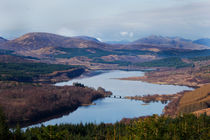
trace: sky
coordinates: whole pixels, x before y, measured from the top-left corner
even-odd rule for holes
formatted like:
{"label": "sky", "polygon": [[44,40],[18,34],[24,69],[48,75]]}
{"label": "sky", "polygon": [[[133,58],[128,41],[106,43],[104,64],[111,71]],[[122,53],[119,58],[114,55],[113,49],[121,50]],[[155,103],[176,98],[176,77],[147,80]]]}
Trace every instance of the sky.
{"label": "sky", "polygon": [[172,36],[178,36],[189,39],[210,38],[210,0],[0,0],[0,36],[9,39],[13,39],[29,32],[46,32],[58,34],[66,36],[78,36],[82,35],[95,37],[102,41],[111,41],[128,40],[132,41],[144,37],[151,35]]}

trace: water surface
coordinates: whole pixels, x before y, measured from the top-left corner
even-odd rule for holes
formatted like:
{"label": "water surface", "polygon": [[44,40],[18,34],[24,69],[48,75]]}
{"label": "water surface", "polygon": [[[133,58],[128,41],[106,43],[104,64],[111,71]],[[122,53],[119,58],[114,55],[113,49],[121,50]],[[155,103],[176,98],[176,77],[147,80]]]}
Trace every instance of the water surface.
{"label": "water surface", "polygon": [[[100,99],[93,102],[97,105],[84,106],[80,107],[75,111],[69,114],[59,118],[50,120],[41,124],[50,125],[70,123],[74,124],[83,123],[87,123],[91,122],[97,124],[102,122],[107,123],[114,123],[124,118],[132,118],[141,116],[145,116],[155,114],[161,114],[163,109],[165,105],[159,102],[151,103],[146,105],[141,101],[132,100],[124,99],[107,98],[103,99]],[[75,82],[81,83],[87,86],[95,88],[102,87],[114,93],[112,95],[129,96],[141,95],[150,94],[172,94],[186,90],[193,90],[190,88],[185,86],[163,85],[153,84],[139,81],[135,81],[119,80],[115,78],[121,78],[139,76],[143,76],[145,72],[137,71],[123,71],[118,70],[114,71],[107,71],[104,73],[100,73],[100,71],[96,72],[100,74],[88,76],[84,75],[76,79],[71,80],[67,82],[56,83],[57,86],[71,85]],[[40,124],[34,126],[40,126]]]}

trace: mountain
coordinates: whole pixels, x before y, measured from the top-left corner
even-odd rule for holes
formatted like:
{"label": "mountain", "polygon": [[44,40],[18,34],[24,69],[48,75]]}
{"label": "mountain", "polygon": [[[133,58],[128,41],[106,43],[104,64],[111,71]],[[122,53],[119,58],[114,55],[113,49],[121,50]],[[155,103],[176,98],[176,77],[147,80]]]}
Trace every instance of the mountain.
{"label": "mountain", "polygon": [[1,37],[0,38],[0,44],[6,42],[7,40]]}
{"label": "mountain", "polygon": [[127,44],[131,42],[127,40],[121,40],[119,41],[108,41],[105,43],[112,44]]}
{"label": "mountain", "polygon": [[100,48],[102,49],[106,47],[106,44],[104,43],[99,42],[99,41],[92,38],[84,37],[67,37],[49,33],[41,33],[38,32],[34,33],[29,33],[22,36],[16,39],[5,42],[0,45],[0,49],[5,49],[17,51],[28,50],[35,50],[47,47],[51,47],[58,48],[56,47],[71,48]]}
{"label": "mountain", "polygon": [[90,41],[101,42],[97,39],[92,37],[86,36],[76,36],[73,38],[76,38]]}
{"label": "mountain", "polygon": [[202,39],[194,40],[193,43],[194,43],[202,45],[205,45],[210,47],[210,39],[208,38],[200,38]]}
{"label": "mountain", "polygon": [[155,45],[161,47],[171,48],[184,49],[198,50],[201,49],[206,49],[209,47],[202,45],[193,43],[191,40],[189,40],[177,37],[169,37],[157,36],[153,35],[145,38],[142,38],[131,43],[134,44],[140,44],[151,45]]}

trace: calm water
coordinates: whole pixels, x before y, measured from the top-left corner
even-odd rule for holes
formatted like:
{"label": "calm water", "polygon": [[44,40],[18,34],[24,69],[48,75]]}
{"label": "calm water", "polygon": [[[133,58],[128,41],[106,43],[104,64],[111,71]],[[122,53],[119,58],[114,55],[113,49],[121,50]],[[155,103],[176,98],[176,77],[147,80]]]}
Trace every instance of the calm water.
{"label": "calm water", "polygon": [[[80,107],[75,111],[69,114],[59,118],[50,120],[41,124],[45,125],[49,125],[69,123],[75,124],[80,123],[87,123],[92,122],[97,124],[101,122],[108,123],[113,123],[119,121],[123,118],[131,118],[148,115],[157,114],[161,114],[163,109],[165,105],[159,102],[153,103],[148,104],[150,105],[143,105],[144,103],[140,101],[122,99],[106,98],[104,99],[100,99],[95,101],[96,105],[84,106]],[[146,83],[147,82],[120,80],[114,78],[120,78],[136,76],[143,76],[145,73],[138,71],[122,71],[118,70],[116,71],[107,71],[104,73],[92,76],[86,76],[84,75],[79,78],[66,82],[59,83],[55,84],[58,86],[71,85],[75,82],[81,83],[87,86],[96,88],[101,87],[105,88],[105,89],[113,92],[113,95],[130,96],[150,94],[171,94],[179,92],[185,90],[192,90],[192,89],[184,86],[162,85]],[[40,124],[34,126],[40,126]]]}

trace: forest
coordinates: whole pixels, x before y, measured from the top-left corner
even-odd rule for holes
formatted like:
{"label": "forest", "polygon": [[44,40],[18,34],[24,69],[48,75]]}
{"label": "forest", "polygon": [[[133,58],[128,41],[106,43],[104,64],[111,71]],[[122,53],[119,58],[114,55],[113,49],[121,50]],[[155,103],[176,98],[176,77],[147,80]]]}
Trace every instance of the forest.
{"label": "forest", "polygon": [[14,82],[0,82],[1,89],[0,92],[0,106],[4,112],[9,126],[12,127],[18,123],[22,126],[29,125],[36,122],[45,120],[51,117],[61,116],[65,113],[68,113],[73,111],[83,104],[90,104],[94,100],[104,97],[111,94],[111,92],[107,92],[100,88],[97,90],[83,86],[66,86],[62,87],[45,84],[26,83]]}
{"label": "forest", "polygon": [[170,118],[170,117],[154,115],[149,117],[142,118],[135,120],[130,120],[130,122],[120,122],[113,124],[106,124],[102,123],[97,125],[98,124],[79,124],[75,125],[71,124],[51,125],[32,128],[28,128],[23,132],[17,124],[17,127],[13,129],[9,129],[5,121],[5,118],[1,111],[0,116],[0,139],[5,140],[13,139],[18,140],[64,140],[62,139],[71,140],[128,140],[126,139],[135,140],[140,140],[138,139],[147,140],[187,140],[185,139],[192,140],[209,140],[210,136],[210,117],[204,114],[200,116],[196,116],[191,114],[179,116],[175,118]]}
{"label": "forest", "polygon": [[38,77],[45,74],[51,73],[55,71],[67,70],[70,69],[75,68],[75,66],[53,64],[37,63],[0,63],[0,81],[10,81],[27,82],[32,82],[34,78]]}

